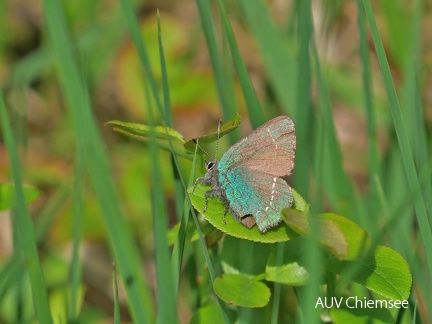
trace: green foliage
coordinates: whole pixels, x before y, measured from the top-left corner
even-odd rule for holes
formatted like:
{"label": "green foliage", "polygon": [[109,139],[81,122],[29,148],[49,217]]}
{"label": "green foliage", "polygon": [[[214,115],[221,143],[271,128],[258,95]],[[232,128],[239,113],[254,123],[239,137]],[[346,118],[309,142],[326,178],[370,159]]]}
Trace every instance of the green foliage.
{"label": "green foliage", "polygon": [[[399,253],[385,246],[378,246],[374,253],[373,257],[362,260],[362,264],[357,276],[353,276],[352,280],[379,294],[384,297],[399,300],[407,300],[410,294],[412,282],[412,278],[410,270],[407,263]],[[341,273],[344,267],[348,266],[347,262],[343,262],[330,258],[328,269],[336,273]]]}
{"label": "green foliage", "polygon": [[[219,1],[195,0],[196,10],[185,10],[182,1],[156,13],[153,5],[125,0],[118,2],[58,1],[44,0],[42,10],[35,10],[34,4],[0,3],[1,136],[0,167],[0,323],[54,322],[219,323],[313,323],[323,320],[338,323],[429,323],[432,300],[432,231],[430,209],[432,193],[431,146],[427,62],[430,40],[423,37],[428,15],[424,1],[371,1],[315,3],[306,0],[269,4],[262,0]],[[220,138],[216,158],[245,134],[276,115],[289,115],[296,125],[296,165],[289,180],[295,204],[281,213],[282,223],[263,234],[236,221],[219,199],[210,198],[204,214],[206,186],[193,184],[203,170],[203,160],[213,159],[212,146]],[[318,299],[356,297],[372,301],[409,300],[409,309],[351,307],[353,303],[327,309],[316,307]],[[216,127],[218,119],[223,120],[219,137]],[[114,292],[105,288],[111,280]]]}
{"label": "green foliage", "polygon": [[[281,226],[267,231],[264,235],[260,233],[257,227],[255,226],[251,229],[249,229],[234,219],[232,215],[228,213],[224,219],[222,216],[226,208],[223,203],[215,199],[209,199],[207,211],[204,215],[209,222],[216,228],[237,238],[248,239],[252,241],[266,243],[271,243],[287,241],[291,237],[296,235],[287,227]],[[203,212],[205,205],[204,193],[210,189],[210,188],[198,184],[195,191],[192,194],[192,187],[189,191],[192,204],[199,212]]]}
{"label": "green foliage", "polygon": [[[15,190],[14,186],[10,184],[0,183],[0,211],[8,210],[12,208],[16,202],[15,194]],[[40,191],[36,188],[28,186],[23,186],[23,189],[26,203],[29,204],[36,200],[40,195]]]}
{"label": "green foliage", "polygon": [[219,277],[214,281],[213,286],[217,295],[227,303],[238,306],[255,308],[253,307],[263,307],[269,302],[270,296],[270,290],[266,285],[258,281],[253,280],[247,276],[240,274],[226,274]]}
{"label": "green foliage", "polygon": [[[238,273],[247,262],[247,258],[253,257],[256,262],[254,268],[258,267],[261,271],[254,271],[254,276],[261,277],[265,266],[265,279],[271,281],[295,286],[304,285],[309,277],[308,271],[300,265],[303,261],[300,255],[295,255],[293,246],[298,246],[296,233],[302,236],[310,236],[309,211],[300,195],[295,192],[293,209],[284,209],[284,221],[288,226],[282,224],[261,235],[256,226],[249,230],[228,213],[225,220],[221,217],[224,213],[225,206],[216,199],[209,198],[207,212],[202,214],[215,227],[231,236],[254,242],[265,243],[285,242],[294,239],[294,243],[288,242],[285,247],[283,260],[279,265],[275,260],[275,255],[270,260],[268,253],[258,256],[257,251],[252,254],[248,253],[249,246],[240,246],[238,240],[230,241],[226,238],[224,244],[224,249],[221,255],[226,272]],[[341,274],[345,268],[349,266],[349,262],[362,261],[362,267],[352,280],[385,297],[400,300],[408,299],[412,282],[412,277],[407,263],[399,253],[389,248],[382,246],[378,246],[372,257],[365,260],[359,259],[370,247],[370,239],[362,228],[347,218],[331,213],[317,215],[318,239],[328,252],[328,262],[322,270],[326,269]],[[192,203],[198,211],[203,212],[204,206],[204,194],[209,188],[198,185],[195,191],[189,190]],[[247,307],[247,303],[241,300],[242,295],[234,296],[228,291],[220,288],[217,292],[219,297],[226,301]],[[231,261],[226,264],[227,251],[232,251]],[[240,276],[238,285],[242,286],[244,278]],[[302,206],[304,210],[297,210],[298,206]],[[242,251],[239,257],[237,251]]]}

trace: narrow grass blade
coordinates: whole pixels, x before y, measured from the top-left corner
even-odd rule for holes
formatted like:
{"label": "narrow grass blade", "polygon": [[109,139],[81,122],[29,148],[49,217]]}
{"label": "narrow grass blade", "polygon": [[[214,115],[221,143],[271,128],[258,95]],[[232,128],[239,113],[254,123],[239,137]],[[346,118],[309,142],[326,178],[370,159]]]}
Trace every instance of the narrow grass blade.
{"label": "narrow grass blade", "polygon": [[297,74],[297,91],[295,107],[296,125],[296,137],[297,145],[296,154],[295,185],[296,189],[303,197],[308,198],[309,188],[309,177],[312,161],[312,156],[311,143],[313,143],[315,129],[313,121],[314,117],[311,100],[311,81],[312,77],[310,57],[310,41],[312,37],[312,28],[311,5],[309,0],[301,0],[298,5],[299,6],[298,27],[299,48],[297,58],[297,67],[299,72]]}
{"label": "narrow grass blade", "polygon": [[[187,227],[189,222],[189,213],[191,208],[188,202],[185,198],[183,211],[182,218],[180,222],[180,227],[178,232],[176,241],[174,245],[171,260],[171,266],[174,278],[174,282],[173,286],[177,296],[179,281],[180,281],[181,265],[183,257],[184,247],[186,236]],[[188,187],[192,186],[195,174],[193,169],[190,175]],[[197,153],[198,146],[196,144],[194,158],[192,164],[193,166],[196,165],[196,161]],[[202,248],[206,248],[205,246]],[[213,271],[213,269],[210,270]]]}
{"label": "narrow grass blade", "polygon": [[[36,222],[35,225],[35,232],[37,246],[42,242],[59,212],[69,198],[70,194],[69,189],[69,183],[62,186],[55,192],[42,209],[35,217]],[[0,271],[0,302],[8,289],[17,281],[22,280],[22,276],[24,275],[24,268],[19,258],[20,252],[16,250],[13,255],[5,262],[3,267]]]}
{"label": "narrow grass blade", "polygon": [[143,69],[144,74],[149,82],[151,93],[158,109],[160,116],[164,116],[164,112],[162,102],[159,96],[157,83],[153,73],[146,47],[144,42],[143,42],[139,24],[137,19],[135,15],[134,9],[131,0],[121,0],[120,2],[124,17],[138,54],[138,56],[141,61],[141,66]]}
{"label": "narrow grass blade", "polygon": [[428,247],[432,246],[432,228],[427,214],[425,202],[422,195],[418,177],[406,128],[402,115],[396,91],[393,83],[391,74],[385,52],[374,16],[371,4],[369,0],[363,0],[363,3],[369,23],[376,52],[388,98],[394,125],[403,159],[406,174],[410,191],[413,197],[415,209],[420,231],[425,249],[425,254],[428,267],[429,276],[432,277],[432,251]]}
{"label": "narrow grass blade", "polygon": [[82,265],[80,257],[80,246],[82,235],[81,221],[83,214],[83,187],[84,164],[79,153],[76,160],[76,167],[74,188],[73,195],[73,244],[72,257],[69,275],[70,296],[68,312],[68,322],[76,322],[79,316],[80,308],[81,293]]}
{"label": "narrow grass blade", "polygon": [[[402,96],[402,107],[411,107],[414,109],[403,109],[403,116],[407,123],[407,131],[413,151],[412,153],[416,164],[417,170],[422,170],[427,174],[431,168],[429,161],[429,153],[427,133],[421,100],[419,73],[421,69],[419,57],[421,57],[420,47],[420,43],[422,32],[422,26],[423,8],[424,4],[422,0],[417,0],[415,4],[412,22],[413,24],[411,39],[411,43],[409,47],[408,62],[405,73],[406,79],[403,89]],[[426,201],[432,197],[432,181],[425,181],[420,185],[423,189],[423,196]],[[429,213],[429,218],[431,222],[431,216]]]}
{"label": "narrow grass blade", "polygon": [[[271,323],[273,324],[277,324],[278,322],[278,318],[281,299],[281,283],[277,282],[274,283],[273,296],[273,301],[272,310]],[[282,265],[283,259],[284,247],[284,243],[278,243],[276,246],[276,267],[278,267]]]}
{"label": "narrow grass blade", "polygon": [[225,78],[221,54],[218,44],[216,34],[215,26],[211,11],[210,4],[207,0],[196,0],[196,5],[197,5],[201,21],[201,25],[207,44],[211,60],[216,81],[216,86],[219,98],[224,114],[225,121],[226,120],[232,119],[235,115],[236,110],[233,102],[230,102],[225,87],[224,82]]}
{"label": "narrow grass blade", "polygon": [[21,262],[19,257],[20,253],[17,251],[6,261],[4,261],[0,270],[0,303],[1,303],[11,285],[21,280],[22,276],[24,273],[24,268]]}
{"label": "narrow grass blade", "polygon": [[34,305],[37,319],[41,323],[52,323],[47,291],[39,259],[36,243],[36,239],[30,215],[26,205],[21,176],[20,165],[11,127],[3,94],[3,91],[0,87],[0,112],[2,131],[7,151],[9,156],[12,175],[15,187],[16,204],[14,209],[15,225],[15,229],[18,235],[18,239],[19,245],[22,250],[25,265],[29,273],[32,290]]}
{"label": "narrow grass blade", "polygon": [[358,21],[360,36],[360,54],[362,65],[362,76],[364,96],[364,104],[366,109],[368,142],[368,158],[369,180],[369,188],[372,198],[371,200],[372,204],[371,213],[377,205],[372,202],[377,202],[377,193],[373,191],[375,187],[374,183],[374,179],[377,175],[382,180],[382,174],[378,148],[377,129],[373,100],[373,88],[371,72],[371,66],[369,56],[369,48],[364,10],[362,10],[362,5],[361,0],[357,0],[358,14]]}
{"label": "narrow grass blade", "polygon": [[121,323],[120,312],[120,307],[118,289],[117,280],[117,276],[114,264],[113,266],[112,277],[113,290],[114,294],[114,322],[115,324],[119,324]]}
{"label": "narrow grass blade", "polygon": [[[165,121],[165,125],[172,128],[173,127],[172,112],[171,102],[170,95],[167,72],[163,47],[162,38],[162,34],[160,26],[160,21],[159,10],[158,12],[158,42],[159,46],[160,60],[162,76],[163,99],[165,113],[164,115]],[[172,158],[171,163],[173,169],[174,175],[174,182],[176,210],[177,219],[180,220],[182,212],[182,205],[186,202],[182,198],[185,194],[185,189],[182,183],[181,175],[181,171],[178,165],[177,158],[173,150],[171,150],[172,154]],[[169,146],[172,146],[171,141]]]}
{"label": "narrow grass blade", "polygon": [[154,322],[153,307],[149,291],[144,283],[144,277],[139,266],[139,259],[136,247],[131,240],[132,236],[125,224],[120,208],[118,197],[115,191],[108,160],[101,138],[96,126],[89,97],[83,84],[79,71],[78,66],[70,36],[67,28],[63,12],[59,2],[54,0],[44,0],[44,11],[49,40],[56,60],[59,77],[65,96],[69,112],[73,118],[77,147],[81,152],[97,197],[103,212],[104,225],[106,226],[111,245],[128,297],[128,303],[134,321],[138,323]]}
{"label": "narrow grass blade", "polygon": [[244,62],[240,54],[235,37],[224,6],[222,0],[218,1],[224,33],[228,42],[233,62],[235,67],[246,104],[253,129],[257,128],[265,122],[263,113],[261,109],[260,104],[256,95],[251,81]]}
{"label": "narrow grass blade", "polygon": [[[153,230],[155,250],[156,276],[156,280],[157,284],[156,288],[157,300],[157,323],[175,323],[177,319],[176,297],[173,293],[173,276],[170,265],[170,256],[166,237],[168,230],[168,217],[165,202],[165,197],[160,179],[162,178],[159,149],[153,132],[151,132],[149,144],[150,167],[151,173],[150,177],[152,192],[152,204]],[[159,47],[160,53],[161,68],[166,73],[163,75],[164,95],[164,110],[170,112],[170,108],[169,93],[167,85],[167,78],[164,60],[163,46],[161,36],[160,23],[158,18]],[[155,121],[151,107],[150,100],[147,102],[149,123],[151,128],[155,126]]]}
{"label": "narrow grass blade", "polygon": [[270,80],[282,105],[284,112],[291,115],[295,123],[298,117],[295,114],[296,90],[295,79],[296,81],[297,70],[294,55],[287,45],[287,41],[276,27],[272,19],[269,14],[267,7],[263,4],[261,0],[241,0],[240,4],[242,8],[249,27],[259,45]]}
{"label": "narrow grass blade", "polygon": [[322,144],[322,160],[315,160],[315,163],[322,164],[323,169],[322,180],[322,184],[331,202],[334,209],[341,211],[338,213],[345,215],[349,215],[351,210],[346,209],[345,202],[354,202],[354,197],[351,185],[347,176],[344,172],[342,154],[336,137],[330,100],[329,95],[322,73],[317,51],[314,45],[312,53],[316,71],[319,97],[320,114],[322,126],[322,133],[324,137]]}
{"label": "narrow grass blade", "polygon": [[373,235],[377,234],[378,229],[375,225],[375,220],[380,216],[379,201],[378,193],[375,191],[374,178],[377,177],[382,181],[382,173],[378,147],[377,128],[375,114],[375,108],[373,102],[372,81],[371,68],[369,56],[369,47],[366,26],[366,19],[362,5],[361,0],[357,0],[358,14],[358,23],[360,38],[360,53],[362,72],[363,93],[364,103],[366,113],[367,121],[368,158],[368,162],[369,186],[367,204],[364,204],[367,209],[365,222],[363,224],[368,231]]}

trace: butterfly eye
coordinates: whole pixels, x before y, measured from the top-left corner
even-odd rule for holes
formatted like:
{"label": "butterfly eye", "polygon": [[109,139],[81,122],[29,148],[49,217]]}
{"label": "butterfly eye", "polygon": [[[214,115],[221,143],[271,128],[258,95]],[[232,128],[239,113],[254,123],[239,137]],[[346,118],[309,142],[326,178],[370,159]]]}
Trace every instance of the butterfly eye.
{"label": "butterfly eye", "polygon": [[215,162],[214,161],[210,161],[207,165],[207,170],[211,170],[215,165]]}

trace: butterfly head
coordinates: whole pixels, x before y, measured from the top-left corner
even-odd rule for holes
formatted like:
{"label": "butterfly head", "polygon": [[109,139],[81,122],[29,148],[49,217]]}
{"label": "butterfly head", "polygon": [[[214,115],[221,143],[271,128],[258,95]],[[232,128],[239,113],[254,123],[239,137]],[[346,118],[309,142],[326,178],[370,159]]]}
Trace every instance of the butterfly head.
{"label": "butterfly head", "polygon": [[217,169],[217,162],[216,160],[212,160],[207,163],[206,164],[206,168],[207,172],[214,170],[212,169]]}
{"label": "butterfly head", "polygon": [[220,187],[219,181],[218,178],[219,178],[218,163],[216,160],[212,160],[207,163],[206,164],[206,171],[207,171],[203,179],[204,179],[204,183],[206,183],[210,184],[213,188],[214,189]]}

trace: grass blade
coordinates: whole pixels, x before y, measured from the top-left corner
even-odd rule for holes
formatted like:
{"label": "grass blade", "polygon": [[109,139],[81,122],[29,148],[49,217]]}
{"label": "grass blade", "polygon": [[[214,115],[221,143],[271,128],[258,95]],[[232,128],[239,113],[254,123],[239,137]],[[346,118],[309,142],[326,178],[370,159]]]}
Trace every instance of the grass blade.
{"label": "grass blade", "polygon": [[370,1],[363,0],[363,4],[366,12],[378,60],[381,70],[393,120],[404,164],[406,174],[410,191],[414,201],[414,205],[421,235],[422,236],[428,268],[429,276],[432,277],[432,251],[428,247],[432,246],[432,228],[427,214],[425,202],[421,193],[421,189],[414,161],[410,144],[395,88],[393,83],[391,74],[385,52],[374,16]]}
{"label": "grass blade", "polygon": [[[149,146],[151,173],[152,203],[153,224],[155,251],[157,294],[157,303],[158,307],[157,314],[157,323],[175,323],[177,319],[176,297],[173,293],[173,276],[170,265],[170,258],[166,236],[168,231],[167,219],[168,217],[165,204],[165,199],[161,181],[160,156],[154,133],[151,131]],[[160,25],[160,20],[158,16],[158,37],[161,67],[163,72],[164,106],[164,111],[168,113],[169,117],[165,115],[165,119],[171,121],[171,115],[170,96],[167,85],[168,81],[166,71]],[[149,101],[148,106],[148,115],[151,128],[155,126],[155,122]]]}
{"label": "grass blade", "polygon": [[[217,40],[214,21],[209,3],[207,0],[196,0],[196,2],[201,20],[201,24],[207,44],[216,81],[216,86],[218,94],[219,100],[221,104],[225,120],[229,120],[235,117],[236,110],[234,102],[229,98],[229,94],[225,86],[225,81],[226,77],[223,66],[223,62]],[[234,132],[228,135],[233,144],[237,139]]]}
{"label": "grass blade", "polygon": [[68,322],[75,322],[78,320],[80,309],[80,303],[81,297],[80,290],[82,275],[82,264],[80,258],[80,245],[82,237],[82,226],[81,222],[83,214],[83,162],[79,154],[77,157],[75,179],[73,195],[73,204],[74,208],[73,213],[73,244],[72,257],[69,276],[70,294],[70,299],[68,313]]}
{"label": "grass blade", "polygon": [[135,15],[133,6],[132,5],[132,1],[128,0],[121,0],[120,2],[125,20],[127,25],[136,49],[138,53],[138,56],[141,62],[141,65],[144,70],[144,74],[149,82],[150,88],[157,107],[160,114],[160,116],[164,116],[163,105],[158,93],[158,87],[151,66],[150,61],[145,44],[142,39],[142,35],[140,29],[140,27]]}
{"label": "grass blade", "polygon": [[[375,187],[374,182],[375,177],[378,176],[381,182],[382,175],[378,149],[377,132],[377,128],[373,102],[372,83],[371,68],[369,56],[369,49],[364,11],[362,9],[361,4],[361,0],[357,0],[358,14],[358,20],[360,36],[360,53],[362,65],[362,73],[364,96],[364,102],[366,110],[367,122],[369,161],[368,159],[369,173],[369,179],[370,191],[372,195],[372,201],[378,201],[377,197],[378,193],[372,193]],[[372,211],[375,208],[371,208]]]}
{"label": "grass blade", "polygon": [[140,323],[154,322],[153,307],[149,291],[146,288],[139,264],[139,258],[136,248],[131,241],[131,236],[124,222],[110,172],[109,163],[102,144],[102,140],[96,126],[89,97],[81,78],[69,33],[67,28],[62,9],[59,2],[54,0],[44,0],[44,10],[49,39],[56,60],[59,77],[64,91],[69,112],[73,116],[77,146],[81,153],[90,175],[91,181],[103,212],[103,219],[105,223],[113,252],[128,296],[128,303],[134,321]]}
{"label": "grass blade", "polygon": [[290,114],[296,122],[297,116],[295,115],[296,89],[295,83],[297,71],[294,55],[287,45],[287,41],[276,27],[272,19],[269,14],[267,7],[259,0],[241,0],[240,4],[242,8],[249,27],[257,41],[263,57],[270,80],[281,103],[285,113]]}
{"label": "grass blade", "polygon": [[218,1],[224,33],[228,42],[233,61],[235,67],[246,104],[253,129],[257,128],[265,122],[263,113],[261,109],[260,104],[256,95],[251,81],[244,62],[240,54],[234,34],[227,14],[224,6],[222,0]]}
{"label": "grass blade", "polygon": [[312,161],[312,152],[309,148],[313,140],[315,128],[313,124],[314,117],[311,100],[311,81],[312,77],[310,57],[310,41],[312,37],[311,5],[309,0],[303,0],[298,2],[299,10],[298,27],[299,49],[297,57],[297,63],[299,72],[297,75],[297,93],[295,106],[296,110],[295,114],[296,118],[296,139],[297,143],[296,156],[295,181],[296,190],[307,199],[309,191],[309,177]]}
{"label": "grass blade", "polygon": [[11,127],[3,94],[3,91],[0,87],[0,117],[4,140],[9,157],[12,175],[15,187],[16,204],[14,210],[14,225],[18,238],[19,246],[22,250],[25,265],[29,273],[33,296],[34,305],[37,319],[41,323],[52,323],[47,291],[39,259],[36,243],[36,239],[30,215],[26,205],[21,176],[20,165]]}
{"label": "grass blade", "polygon": [[120,307],[118,291],[117,278],[116,269],[115,271],[115,266],[113,266],[112,276],[112,280],[114,295],[114,322],[115,324],[119,324],[121,323],[120,312]]}

